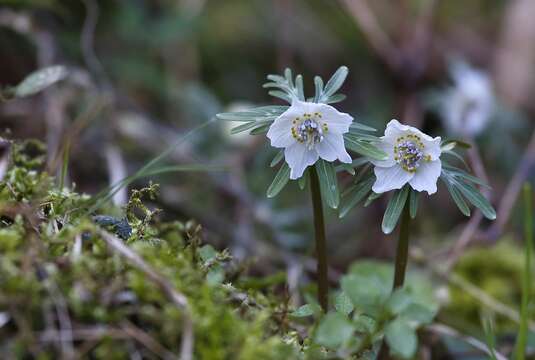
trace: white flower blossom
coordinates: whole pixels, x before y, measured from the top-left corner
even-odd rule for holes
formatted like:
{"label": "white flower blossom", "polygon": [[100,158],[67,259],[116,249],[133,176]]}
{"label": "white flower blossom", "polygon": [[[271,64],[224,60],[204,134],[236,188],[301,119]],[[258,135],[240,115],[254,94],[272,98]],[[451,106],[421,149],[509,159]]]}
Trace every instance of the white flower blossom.
{"label": "white flower blossom", "polygon": [[454,82],[454,86],[447,90],[444,100],[441,105],[442,120],[447,131],[455,135],[468,136],[473,137],[479,135],[485,128],[489,121],[492,114],[494,98],[491,80],[489,78],[486,73],[472,68],[464,63],[454,63],[451,67],[451,76]]}
{"label": "white flower blossom", "polygon": [[433,138],[410,126],[401,124],[396,120],[391,120],[387,125],[385,132],[377,146],[387,154],[387,160],[370,160],[375,166],[374,171],[376,179],[372,189],[375,193],[382,193],[396,189],[401,189],[407,182],[415,190],[419,192],[424,191],[431,195],[437,191],[437,182],[442,170],[440,157],[441,153],[441,137]]}
{"label": "white flower blossom", "polygon": [[351,163],[352,160],[345,148],[343,134],[348,132],[353,119],[350,115],[337,111],[334,107],[324,104],[293,100],[291,107],[278,117],[273,123],[269,129],[267,136],[270,140],[273,147],[284,148],[285,160],[290,168],[290,179],[299,179],[307,167],[314,164],[320,158],[331,162],[337,159],[344,163]]}

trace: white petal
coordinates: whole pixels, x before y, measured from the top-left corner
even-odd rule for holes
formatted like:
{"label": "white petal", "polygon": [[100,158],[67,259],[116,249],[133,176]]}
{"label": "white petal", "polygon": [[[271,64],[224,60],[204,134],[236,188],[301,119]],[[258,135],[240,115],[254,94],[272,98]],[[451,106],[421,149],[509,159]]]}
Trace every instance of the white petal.
{"label": "white petal", "polygon": [[376,181],[372,187],[373,192],[378,193],[383,193],[392,190],[397,189],[401,189],[406,183],[410,181],[414,174],[403,170],[401,166],[396,165],[391,167],[375,167],[374,172],[376,177]]}
{"label": "white petal", "polygon": [[387,154],[387,159],[385,160],[381,160],[371,159],[370,157],[369,161],[376,166],[383,167],[389,167],[393,166],[397,163],[394,159],[394,145],[389,142],[385,141],[382,141],[378,143],[374,143],[375,146]]}
{"label": "white petal", "polygon": [[382,138],[386,141],[391,143],[394,144],[398,137],[399,137],[405,134],[409,131],[413,129],[418,130],[410,126],[401,124],[398,120],[394,119],[392,119],[387,125],[385,130],[385,134]]}
{"label": "white petal", "polygon": [[389,142],[394,143],[397,139],[400,136],[408,134],[413,134],[418,136],[423,140],[431,142],[435,140],[430,136],[422,132],[418,129],[414,127],[407,125],[402,125],[398,120],[392,119],[387,125],[383,139]]}
{"label": "white petal", "polygon": [[344,142],[343,135],[330,132],[324,135],[324,139],[320,143],[316,144],[316,149],[318,153],[321,158],[327,161],[333,161],[337,159],[344,163],[351,163],[352,160],[345,148]]}
{"label": "white petal", "polygon": [[307,110],[303,110],[303,102],[294,102],[291,107],[282,114],[273,122],[268,131],[267,136],[270,140],[272,146],[280,148],[289,146],[295,142],[295,140],[292,136],[291,131],[292,125],[292,121],[297,117],[301,116]]}
{"label": "white petal", "polygon": [[425,155],[429,155],[433,161],[438,160],[440,156],[442,151],[440,145],[441,141],[441,137],[436,137],[431,140],[429,140],[424,138],[422,141],[424,145],[424,153]]}
{"label": "white petal", "polygon": [[429,195],[434,194],[437,190],[437,182],[440,175],[442,169],[440,160],[437,160],[429,162],[422,162],[413,177],[409,182],[412,188],[417,191],[426,191]]}
{"label": "white petal", "polygon": [[303,174],[304,170],[309,166],[313,164],[317,161],[319,157],[317,152],[315,149],[309,150],[306,145],[300,143],[296,143],[284,149],[285,159],[291,170],[290,175],[290,179],[294,180],[300,178]]}
{"label": "white petal", "polygon": [[270,140],[272,146],[279,148],[286,147],[296,142],[291,133],[292,122],[289,118],[283,117],[282,116],[278,118],[273,122],[268,131],[267,136]]}
{"label": "white petal", "polygon": [[340,112],[333,107],[329,105],[323,104],[318,104],[317,110],[314,110],[314,112],[319,112],[322,116],[322,120],[327,124],[329,132],[333,132],[339,134],[343,134],[348,132],[350,125],[353,121],[353,117],[346,113]]}

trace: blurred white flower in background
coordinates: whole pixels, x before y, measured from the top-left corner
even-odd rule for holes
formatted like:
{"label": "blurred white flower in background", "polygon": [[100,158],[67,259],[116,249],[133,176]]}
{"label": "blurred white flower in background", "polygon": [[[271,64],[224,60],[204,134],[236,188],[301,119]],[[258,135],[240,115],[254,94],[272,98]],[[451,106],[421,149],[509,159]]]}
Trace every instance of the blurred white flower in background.
{"label": "blurred white flower in background", "polygon": [[352,159],[345,148],[343,134],[348,132],[353,119],[349,114],[339,112],[331,105],[294,100],[290,108],[278,117],[273,123],[269,129],[267,136],[270,140],[273,147],[284,148],[285,159],[290,168],[290,179],[297,179],[301,177],[306,167],[312,165],[320,158],[331,162],[337,159],[344,163],[351,163]]}
{"label": "blurred white flower in background", "polygon": [[387,124],[385,135],[381,137],[382,142],[376,145],[388,155],[386,160],[369,159],[375,166],[374,171],[376,180],[371,189],[376,193],[382,193],[396,189],[400,189],[407,183],[415,190],[419,192],[424,191],[431,195],[437,191],[437,182],[442,170],[440,156],[442,151],[440,146],[441,138],[437,137],[433,138],[417,129],[411,126],[403,125],[394,119]]}
{"label": "blurred white flower in background", "polygon": [[494,96],[491,80],[485,72],[476,69],[461,61],[455,61],[450,66],[450,72],[454,85],[447,90],[441,101],[440,108],[441,117],[446,130],[453,135],[460,136],[467,136],[472,138],[478,135],[485,129],[488,124],[494,108]]}
{"label": "blurred white flower in background", "polygon": [[[231,134],[231,130],[237,126],[244,123],[237,121],[222,121],[222,134],[225,140],[231,144],[235,146],[241,147],[245,147],[251,144],[254,140],[254,136],[247,131]],[[253,104],[245,101],[241,102],[236,101],[230,104],[225,110],[229,112],[234,112],[245,111],[249,109],[254,106]]]}

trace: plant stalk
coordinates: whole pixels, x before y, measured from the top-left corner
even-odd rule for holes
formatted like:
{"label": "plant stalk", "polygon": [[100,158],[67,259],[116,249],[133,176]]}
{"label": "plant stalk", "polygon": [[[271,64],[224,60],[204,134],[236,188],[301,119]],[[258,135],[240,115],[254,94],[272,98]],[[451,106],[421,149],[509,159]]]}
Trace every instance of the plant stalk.
{"label": "plant stalk", "polygon": [[408,260],[409,239],[410,227],[410,202],[406,201],[402,214],[400,228],[399,237],[396,254],[395,265],[395,270],[393,288],[394,290],[403,286],[405,278],[405,276]]}
{"label": "plant stalk", "polygon": [[313,205],[314,223],[315,242],[316,246],[317,270],[318,300],[319,303],[324,312],[328,312],[328,276],[327,253],[325,229],[321,193],[319,180],[317,172],[313,165],[309,170],[311,189],[311,196]]}

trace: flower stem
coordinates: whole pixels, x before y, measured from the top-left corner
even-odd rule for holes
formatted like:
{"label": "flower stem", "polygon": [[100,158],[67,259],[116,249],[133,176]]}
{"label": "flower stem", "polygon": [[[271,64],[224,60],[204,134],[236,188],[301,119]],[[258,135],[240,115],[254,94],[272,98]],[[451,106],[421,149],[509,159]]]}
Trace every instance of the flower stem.
{"label": "flower stem", "polygon": [[313,165],[309,170],[311,190],[311,195],[313,206],[315,240],[316,246],[317,268],[318,300],[319,304],[325,313],[328,309],[328,296],[327,255],[325,229],[320,186],[317,171]]}
{"label": "flower stem", "polygon": [[395,267],[394,281],[393,285],[393,289],[396,289],[402,287],[404,283],[408,259],[409,238],[410,226],[410,202],[406,201],[402,214],[401,222],[400,227],[399,237],[396,254]]}
{"label": "flower stem", "polygon": [[[400,228],[398,244],[396,254],[394,279],[393,286],[393,290],[402,287],[404,283],[408,259],[409,236],[410,224],[410,201],[407,200],[402,211]],[[388,346],[383,338],[378,354],[377,359],[382,360],[390,359]]]}

